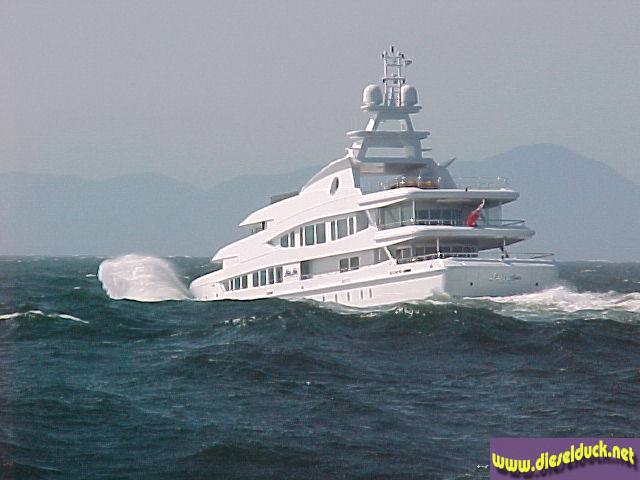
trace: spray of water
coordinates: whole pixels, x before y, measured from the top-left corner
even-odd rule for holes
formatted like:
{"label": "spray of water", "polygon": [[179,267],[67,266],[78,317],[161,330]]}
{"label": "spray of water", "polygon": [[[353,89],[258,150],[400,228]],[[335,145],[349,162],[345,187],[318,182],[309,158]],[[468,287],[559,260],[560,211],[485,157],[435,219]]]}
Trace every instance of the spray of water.
{"label": "spray of water", "polygon": [[601,311],[616,310],[636,313],[640,312],[640,293],[636,292],[629,293],[609,292],[576,292],[565,286],[560,286],[539,292],[505,297],[485,297],[485,299],[497,303],[512,304],[527,308],[541,308],[569,313],[584,311]]}
{"label": "spray of water", "polygon": [[[610,314],[631,314],[635,319],[635,314],[640,313],[640,293],[600,292],[577,292],[570,287],[562,285],[539,292],[505,297],[490,297],[456,300],[449,297],[427,299],[417,303],[444,304],[461,302],[463,305],[474,306],[487,301],[490,308],[524,319],[534,319],[541,315],[545,318],[551,311],[563,316],[591,312],[598,317],[606,317]],[[192,294],[168,261],[156,257],[131,254],[106,260],[99,266],[98,277],[110,298],[115,299],[127,299],[145,302],[192,299]],[[376,311],[389,309],[384,307],[372,309]],[[345,307],[336,306],[341,312]],[[352,309],[348,309],[343,313],[351,313]]]}
{"label": "spray of water", "polygon": [[179,300],[190,299],[191,295],[188,288],[181,280],[170,263],[163,259],[155,257],[131,254],[103,261],[99,267],[98,277],[109,297],[113,299],[126,299],[144,302],[153,302],[169,300]]}

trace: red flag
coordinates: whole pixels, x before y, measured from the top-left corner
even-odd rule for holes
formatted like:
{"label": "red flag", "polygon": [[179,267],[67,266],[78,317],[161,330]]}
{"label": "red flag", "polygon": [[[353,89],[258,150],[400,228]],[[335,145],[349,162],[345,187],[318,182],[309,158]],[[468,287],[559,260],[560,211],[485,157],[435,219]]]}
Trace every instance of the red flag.
{"label": "red flag", "polygon": [[466,226],[471,227],[476,227],[477,225],[477,221],[480,215],[481,211],[484,206],[485,202],[484,198],[476,209],[471,212],[468,216],[466,220]]}

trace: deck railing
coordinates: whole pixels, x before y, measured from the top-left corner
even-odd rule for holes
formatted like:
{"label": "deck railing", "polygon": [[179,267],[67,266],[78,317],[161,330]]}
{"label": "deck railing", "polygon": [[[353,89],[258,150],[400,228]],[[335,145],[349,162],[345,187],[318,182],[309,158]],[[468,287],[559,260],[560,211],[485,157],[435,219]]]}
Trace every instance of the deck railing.
{"label": "deck railing", "polygon": [[[436,219],[409,219],[403,221],[387,223],[378,225],[379,230],[383,230],[407,226],[466,226],[462,220]],[[479,220],[477,226],[473,228],[507,228],[522,227],[526,220],[518,219],[491,219],[489,220]]]}
{"label": "deck railing", "polygon": [[497,177],[454,177],[453,179],[456,184],[458,189],[471,189],[494,190],[507,189],[509,186],[508,178],[499,176]]}
{"label": "deck railing", "polygon": [[428,177],[399,175],[394,177],[387,175],[383,175],[384,178],[369,178],[364,174],[361,179],[361,183],[360,187],[363,193],[368,194],[377,192],[402,188],[416,188],[424,190],[450,189],[454,188],[464,190],[503,190],[509,188],[509,179],[505,177],[476,176],[452,177],[453,183],[448,179]]}
{"label": "deck railing", "polygon": [[520,252],[516,253],[508,252],[507,253],[501,252],[443,252],[439,253],[434,253],[423,255],[417,255],[410,257],[400,258],[396,259],[397,264],[401,264],[412,263],[421,261],[448,258],[467,258],[490,259],[496,259],[500,258],[505,260],[509,259],[516,260],[530,260],[547,259],[550,261],[554,258],[554,253],[534,253]]}

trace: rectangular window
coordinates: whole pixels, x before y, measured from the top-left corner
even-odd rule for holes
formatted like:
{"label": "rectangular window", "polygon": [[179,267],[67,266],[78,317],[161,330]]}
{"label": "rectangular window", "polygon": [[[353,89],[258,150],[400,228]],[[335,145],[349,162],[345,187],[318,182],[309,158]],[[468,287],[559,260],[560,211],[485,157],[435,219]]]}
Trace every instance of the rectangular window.
{"label": "rectangular window", "polygon": [[288,234],[286,234],[281,237],[280,238],[280,246],[283,247],[288,247],[289,245],[289,238]]}
{"label": "rectangular window", "polygon": [[388,227],[392,228],[400,226],[401,220],[400,208],[397,204],[395,205],[388,206],[380,209],[380,225],[384,227]]}
{"label": "rectangular window", "polygon": [[349,217],[348,220],[348,225],[349,235],[351,235],[355,233],[354,224],[354,219],[353,217]]}
{"label": "rectangular window", "polygon": [[357,270],[359,267],[359,257],[355,256],[357,257],[351,257],[349,260],[349,266],[350,270]]}
{"label": "rectangular window", "polygon": [[388,260],[388,256],[385,250],[381,248],[378,248],[374,250],[374,263],[377,264],[382,262]]}
{"label": "rectangular window", "polygon": [[368,228],[368,217],[366,213],[367,212],[358,212],[356,215],[356,231],[359,232],[367,228]]}
{"label": "rectangular window", "polygon": [[277,268],[276,266],[276,282],[278,283],[282,283],[283,279],[283,268],[282,266],[278,266]]}
{"label": "rectangular window", "polygon": [[267,283],[267,271],[265,270],[261,270],[260,273],[260,286],[266,285]]}
{"label": "rectangular window", "polygon": [[325,223],[319,223],[315,225],[316,237],[316,243],[320,244],[321,243],[325,243],[326,241]]}
{"label": "rectangular window", "polygon": [[273,284],[275,282],[274,273],[274,268],[270,268],[269,270],[268,268],[268,282],[269,284]]}
{"label": "rectangular window", "polygon": [[241,280],[240,277],[235,277],[234,280],[234,290],[240,289],[241,284]]}
{"label": "rectangular window", "polygon": [[401,205],[401,219],[402,225],[410,225],[414,223],[413,202],[403,202]]}
{"label": "rectangular window", "polygon": [[347,220],[345,219],[341,219],[337,220],[337,238],[342,238],[347,236],[348,234]]}
{"label": "rectangular window", "polygon": [[290,238],[289,243],[291,247],[295,247],[296,244],[295,239],[295,232],[293,231],[291,232],[290,233]]}
{"label": "rectangular window", "polygon": [[303,280],[311,277],[310,270],[310,262],[308,261],[302,261],[300,264],[300,278]]}
{"label": "rectangular window", "polygon": [[340,259],[339,263],[340,267],[340,272],[345,272],[349,270],[349,259],[345,258],[346,259]]}
{"label": "rectangular window", "polygon": [[416,221],[417,221],[423,224],[428,224],[429,216],[429,212],[428,203],[423,201],[417,201],[415,204]]}
{"label": "rectangular window", "polygon": [[252,273],[252,286],[255,287],[259,286],[259,274],[257,271]]}
{"label": "rectangular window", "polygon": [[336,240],[336,221],[331,221],[331,240]]}
{"label": "rectangular window", "polygon": [[309,246],[315,244],[314,225],[309,225],[305,227],[304,231],[305,241],[305,245]]}
{"label": "rectangular window", "polygon": [[241,278],[241,288],[244,289],[248,288],[248,279],[247,275],[243,275]]}

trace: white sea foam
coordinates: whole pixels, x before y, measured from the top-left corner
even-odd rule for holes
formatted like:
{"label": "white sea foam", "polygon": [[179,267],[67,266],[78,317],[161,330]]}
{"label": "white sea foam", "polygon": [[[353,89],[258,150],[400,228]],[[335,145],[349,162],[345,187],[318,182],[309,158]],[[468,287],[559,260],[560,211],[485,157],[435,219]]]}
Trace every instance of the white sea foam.
{"label": "white sea foam", "polygon": [[51,316],[56,316],[59,318],[70,320],[86,324],[90,323],[89,322],[68,314],[62,313],[56,313],[58,314],[54,314]]}
{"label": "white sea foam", "polygon": [[99,266],[98,277],[110,298],[115,299],[126,299],[144,302],[153,302],[169,300],[181,300],[191,298],[190,292],[180,279],[171,264],[165,260],[156,257],[131,254],[103,261]]}
{"label": "white sea foam", "polygon": [[583,311],[607,311],[612,310],[636,313],[640,312],[640,293],[636,292],[628,293],[612,292],[576,292],[565,286],[560,286],[539,292],[503,297],[485,297],[484,300],[505,304],[512,304],[518,307],[524,307],[530,309],[545,309],[573,313]]}
{"label": "white sea foam", "polygon": [[47,314],[40,310],[29,310],[25,312],[12,312],[14,313],[0,315],[0,320],[8,320],[17,318],[22,317],[34,317],[59,318],[78,322],[88,324],[89,322],[81,319],[72,315],[64,313],[55,313]]}
{"label": "white sea foam", "polygon": [[25,313],[21,312],[15,312],[13,313],[0,315],[0,320],[8,320],[22,316]]}

